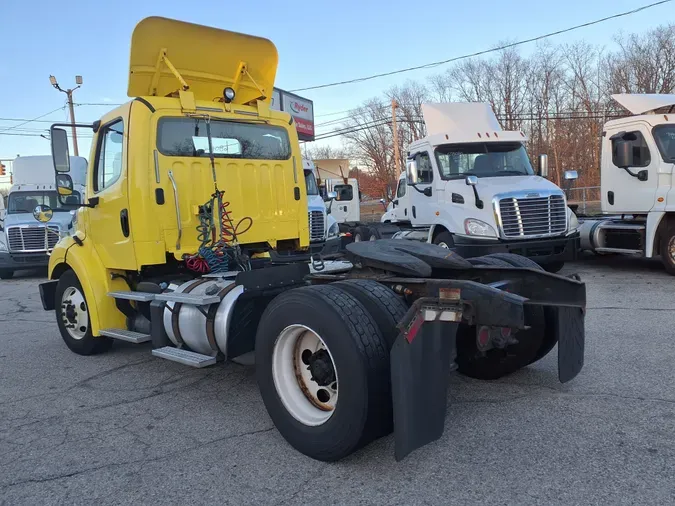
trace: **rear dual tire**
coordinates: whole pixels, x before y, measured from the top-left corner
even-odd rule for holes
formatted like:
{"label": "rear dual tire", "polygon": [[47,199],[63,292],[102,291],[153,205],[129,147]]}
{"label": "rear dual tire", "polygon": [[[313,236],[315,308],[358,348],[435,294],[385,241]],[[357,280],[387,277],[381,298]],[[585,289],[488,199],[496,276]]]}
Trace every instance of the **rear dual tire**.
{"label": "rear dual tire", "polygon": [[[375,439],[390,433],[393,427],[389,355],[389,345],[373,315],[364,306],[354,294],[354,285],[340,286],[336,284],[305,287],[288,291],[276,297],[265,310],[257,330],[255,351],[256,377],[264,404],[277,429],[290,445],[307,456],[322,461],[335,461],[347,456]],[[292,359],[295,369],[292,375],[289,363]],[[296,339],[291,350],[288,339]],[[330,374],[331,365],[335,374]]]}

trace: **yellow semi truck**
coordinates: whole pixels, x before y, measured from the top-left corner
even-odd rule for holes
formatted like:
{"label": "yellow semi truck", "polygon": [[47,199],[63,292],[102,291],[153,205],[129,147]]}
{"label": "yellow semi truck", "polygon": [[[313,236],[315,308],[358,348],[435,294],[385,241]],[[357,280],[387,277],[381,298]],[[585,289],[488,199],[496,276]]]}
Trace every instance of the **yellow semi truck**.
{"label": "yellow semi truck", "polygon": [[[138,23],[132,36],[128,92],[131,100],[90,125],[77,125],[94,132],[85,194],[74,208],[78,208],[75,232],[58,242],[49,259],[49,280],[39,286],[44,310],[53,311],[64,342],[74,352],[85,356],[110,350],[115,339],[150,347],[154,356],[195,367],[212,366],[253,352],[261,396],[276,427],[293,447],[316,460],[338,460],[382,435],[395,431],[397,460],[443,433],[449,372],[453,369],[473,377],[492,380],[539,360],[558,344],[559,376],[563,383],[575,377],[583,366],[585,286],[579,279],[548,274],[526,259],[511,254],[466,260],[435,245],[386,240],[351,244],[346,254],[351,266],[340,272],[310,270],[307,253],[309,242],[306,189],[297,134],[290,115],[269,109],[277,65],[277,50],[270,40],[153,16]],[[66,123],[50,128],[58,198],[73,204]],[[33,213],[38,221],[47,222],[52,214],[47,206],[38,206]]]}

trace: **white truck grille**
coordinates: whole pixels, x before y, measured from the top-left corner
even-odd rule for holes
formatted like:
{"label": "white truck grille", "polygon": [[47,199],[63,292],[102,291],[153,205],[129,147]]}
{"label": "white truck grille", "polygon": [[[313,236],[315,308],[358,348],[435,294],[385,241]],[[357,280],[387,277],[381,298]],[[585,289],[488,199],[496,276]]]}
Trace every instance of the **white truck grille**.
{"label": "white truck grille", "polygon": [[498,204],[496,208],[501,233],[503,238],[529,238],[553,236],[564,234],[567,229],[567,217],[565,197],[561,194],[543,194],[543,192],[534,192],[506,196],[502,195],[496,197]]}
{"label": "white truck grille", "polygon": [[[48,227],[40,226],[25,226],[21,227],[7,227],[7,234],[9,245],[9,250],[13,252],[32,252],[45,251],[53,249],[59,239],[58,228],[53,226]],[[49,232],[48,228],[54,232]]]}
{"label": "white truck grille", "polygon": [[320,211],[308,211],[309,223],[310,241],[316,241],[323,240],[325,235],[324,230],[324,213]]}

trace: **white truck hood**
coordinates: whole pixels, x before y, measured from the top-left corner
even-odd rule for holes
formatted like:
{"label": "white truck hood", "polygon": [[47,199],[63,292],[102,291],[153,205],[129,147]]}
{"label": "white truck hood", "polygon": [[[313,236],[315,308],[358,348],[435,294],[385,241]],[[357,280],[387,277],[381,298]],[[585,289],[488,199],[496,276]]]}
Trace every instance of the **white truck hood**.
{"label": "white truck hood", "polygon": [[555,184],[546,179],[536,175],[525,175],[523,176],[482,177],[478,179],[478,183],[476,187],[482,199],[484,199],[483,195],[490,193],[490,196],[501,193],[516,191],[535,191],[539,190],[554,191],[561,191]]}

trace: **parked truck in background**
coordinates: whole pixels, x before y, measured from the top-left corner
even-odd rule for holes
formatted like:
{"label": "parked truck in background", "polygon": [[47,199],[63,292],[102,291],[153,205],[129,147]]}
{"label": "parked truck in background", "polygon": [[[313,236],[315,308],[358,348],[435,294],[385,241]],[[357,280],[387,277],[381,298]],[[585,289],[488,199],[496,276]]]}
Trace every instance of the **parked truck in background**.
{"label": "parked truck in background", "polygon": [[604,125],[601,142],[601,208],[603,217],[580,217],[581,249],[601,254],[626,254],[649,258],[659,256],[667,272],[675,276],[675,193],[673,186],[675,159],[675,101],[675,94],[616,94],[611,97],[630,112],[632,116],[611,120]]}
{"label": "parked truck in background", "polygon": [[350,159],[318,159],[313,161],[317,169],[320,190],[330,214],[338,223],[340,234],[346,239],[343,243],[366,241],[392,237],[399,229],[395,227],[383,225],[376,222],[366,222],[362,221],[361,211],[362,195],[358,179],[349,176]]}
{"label": "parked truck in background", "polygon": [[339,227],[335,218],[330,214],[322,196],[317,181],[317,170],[312,160],[303,158],[302,162],[307,194],[309,227],[310,237],[310,250],[313,255],[327,256],[337,253],[340,249],[340,244]]}
{"label": "parked truck in background", "polygon": [[[127,101],[90,125],[78,125],[93,132],[90,169],[84,194],[78,197],[76,230],[59,241],[49,258],[49,280],[38,285],[44,310],[53,311],[64,344],[81,356],[107,352],[115,339],[135,343],[152,342],[152,356],[195,367],[209,366],[254,352],[257,384],[271,420],[291,446],[310,457],[328,462],[340,459],[394,431],[397,460],[443,434],[451,368],[477,379],[499,378],[539,360],[558,345],[558,372],[561,383],[576,377],[583,365],[585,286],[580,280],[545,273],[532,262],[516,255],[466,260],[437,246],[397,240],[354,243],[347,246],[352,269],[338,274],[310,273],[309,262],[290,255],[281,263],[276,253],[310,250],[307,194],[297,133],[289,113],[270,110],[269,104],[278,62],[276,46],[266,39],[153,16],[138,23],[132,37]],[[51,139],[59,201],[74,195],[67,136],[68,123],[51,125]],[[52,211],[43,203],[34,215],[40,223],[49,223]]]}
{"label": "parked truck in background", "polygon": [[[516,253],[531,259],[549,271],[557,272],[566,261],[576,258],[579,242],[577,218],[568,206],[563,191],[546,178],[548,172],[546,155],[539,156],[539,172],[535,174],[525,147],[527,137],[523,132],[502,130],[489,104],[479,103],[441,103],[437,104],[423,104],[422,108],[428,135],[408,146],[406,174],[401,174],[386,213],[380,218],[383,223],[395,224],[402,230],[393,237],[428,242],[452,249],[467,258],[496,253]],[[577,178],[576,171],[565,173],[565,179]]]}
{"label": "parked truck in background", "polygon": [[[48,253],[58,242],[60,235],[66,234],[71,228],[75,211],[67,205],[67,198],[62,205],[57,197],[57,191],[55,186],[52,156],[26,156],[16,158],[13,163],[12,184],[8,195],[4,219],[0,223],[0,279],[10,279],[17,270],[48,267]],[[81,157],[71,157],[73,192],[69,198],[71,202],[77,199],[83,194],[87,160]],[[55,215],[48,225],[36,222],[33,213],[37,205],[48,205]]]}

